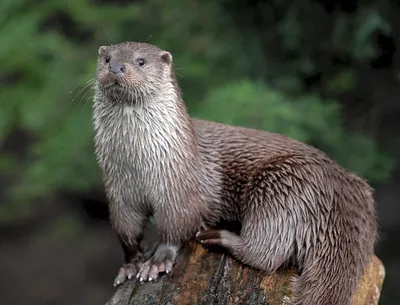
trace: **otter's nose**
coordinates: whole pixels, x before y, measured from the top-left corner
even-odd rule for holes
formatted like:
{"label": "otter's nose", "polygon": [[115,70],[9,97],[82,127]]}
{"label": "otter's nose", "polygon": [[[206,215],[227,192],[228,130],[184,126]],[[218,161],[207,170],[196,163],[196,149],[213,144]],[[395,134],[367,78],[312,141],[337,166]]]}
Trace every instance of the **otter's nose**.
{"label": "otter's nose", "polygon": [[124,65],[117,62],[112,62],[114,63],[110,63],[109,67],[109,71],[115,74],[124,73],[125,71],[125,67]]}

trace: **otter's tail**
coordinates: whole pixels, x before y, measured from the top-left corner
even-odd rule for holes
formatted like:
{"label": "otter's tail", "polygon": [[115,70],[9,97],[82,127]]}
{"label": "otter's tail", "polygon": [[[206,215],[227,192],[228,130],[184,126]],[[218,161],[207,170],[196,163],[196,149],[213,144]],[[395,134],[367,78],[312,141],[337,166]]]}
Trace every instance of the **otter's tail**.
{"label": "otter's tail", "polygon": [[360,235],[360,240],[350,240],[345,237],[336,239],[318,246],[319,249],[313,249],[306,255],[300,276],[293,279],[293,305],[350,305],[359,280],[371,258],[373,253],[373,238]]}

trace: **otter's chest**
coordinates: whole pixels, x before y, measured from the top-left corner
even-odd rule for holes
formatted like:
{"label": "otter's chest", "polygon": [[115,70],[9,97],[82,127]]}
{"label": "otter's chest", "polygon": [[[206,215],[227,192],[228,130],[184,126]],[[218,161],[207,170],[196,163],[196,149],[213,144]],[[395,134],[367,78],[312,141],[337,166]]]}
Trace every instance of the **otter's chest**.
{"label": "otter's chest", "polygon": [[176,134],[174,126],[153,111],[144,110],[140,112],[131,107],[126,106],[110,112],[103,116],[99,117],[95,117],[95,141],[96,151],[99,163],[103,171],[107,183],[139,188],[143,191],[165,184],[168,171],[172,168],[176,153],[174,147],[176,140]]}

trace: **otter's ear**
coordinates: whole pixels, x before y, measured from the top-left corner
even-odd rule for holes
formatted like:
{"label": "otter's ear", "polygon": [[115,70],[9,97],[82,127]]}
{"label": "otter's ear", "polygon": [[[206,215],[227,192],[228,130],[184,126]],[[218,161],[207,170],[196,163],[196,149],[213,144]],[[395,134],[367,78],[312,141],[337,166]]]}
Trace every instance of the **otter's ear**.
{"label": "otter's ear", "polygon": [[161,57],[162,61],[163,61],[169,65],[171,64],[173,59],[171,54],[167,51],[163,51],[161,54]]}
{"label": "otter's ear", "polygon": [[98,54],[99,56],[103,56],[106,55],[107,51],[107,46],[100,46],[98,50]]}

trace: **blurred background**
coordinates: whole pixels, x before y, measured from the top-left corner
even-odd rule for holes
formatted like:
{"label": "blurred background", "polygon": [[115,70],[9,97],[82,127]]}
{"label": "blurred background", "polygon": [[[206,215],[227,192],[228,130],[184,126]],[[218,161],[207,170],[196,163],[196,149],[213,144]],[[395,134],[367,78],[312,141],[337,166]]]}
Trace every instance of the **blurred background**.
{"label": "blurred background", "polygon": [[36,305],[104,304],[113,292],[112,282],[122,261],[122,251],[109,225],[100,174],[93,152],[91,111],[96,59],[99,46],[129,40],[151,43],[172,52],[178,77],[190,114],[195,117],[279,132],[311,144],[323,150],[340,164],[366,178],[375,189],[380,219],[380,237],[376,252],[383,261],[387,272],[380,303],[384,305],[400,304],[400,162],[400,52],[400,2],[392,0],[349,1],[273,0],[267,1],[217,0],[146,0],[129,1],[93,0],[46,1],[34,0],[0,0],[0,7],[0,249],[0,287],[1,303],[17,305],[24,304]]}

